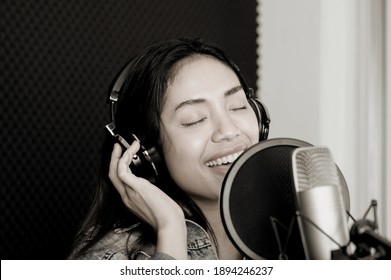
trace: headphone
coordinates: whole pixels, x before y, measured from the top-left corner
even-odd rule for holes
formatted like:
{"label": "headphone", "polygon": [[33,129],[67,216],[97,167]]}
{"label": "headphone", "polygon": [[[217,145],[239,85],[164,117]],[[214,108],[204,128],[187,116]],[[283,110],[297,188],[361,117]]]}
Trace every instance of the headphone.
{"label": "headphone", "polygon": [[[136,176],[144,178],[155,184],[159,179],[162,160],[155,146],[149,147],[144,146],[135,134],[131,133],[132,141],[138,141],[140,144],[140,150],[133,156],[133,160],[129,167]],[[131,61],[122,69],[115,80],[109,92],[109,97],[111,122],[104,127],[112,134],[122,146],[123,150],[130,147],[129,142],[122,137],[122,136],[115,132],[116,125],[115,122],[115,117],[116,107],[119,95],[127,78],[132,65]],[[248,88],[248,92],[246,92],[247,98],[250,105],[253,109],[257,117],[259,128],[259,141],[267,140],[269,132],[270,116],[265,105],[259,100],[253,97],[254,95],[252,88]]]}

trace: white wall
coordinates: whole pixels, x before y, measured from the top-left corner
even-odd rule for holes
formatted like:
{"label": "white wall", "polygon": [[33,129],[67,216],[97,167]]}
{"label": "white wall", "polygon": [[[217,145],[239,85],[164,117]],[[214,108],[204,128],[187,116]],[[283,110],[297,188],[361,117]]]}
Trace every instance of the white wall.
{"label": "white wall", "polygon": [[383,203],[388,206],[385,210],[385,216],[384,218],[387,222],[386,226],[386,230],[387,236],[391,236],[391,0],[386,0],[385,19],[385,35],[386,33],[385,54],[386,58],[385,61],[386,65],[385,70],[386,74],[385,77],[385,97],[385,130],[386,135],[385,140],[386,146],[385,157],[384,174],[385,172],[384,195],[383,193],[384,198]]}
{"label": "white wall", "polygon": [[269,0],[260,2],[258,6],[259,13],[259,27],[258,38],[260,47],[259,56],[259,77],[258,86],[260,97],[267,105],[272,117],[270,137],[283,137],[298,138],[313,143],[319,143],[318,127],[319,121],[318,111],[319,95],[319,79],[320,37],[319,33],[320,25],[319,18],[320,14],[319,1],[307,0],[294,1],[290,0]]}
{"label": "white wall", "polygon": [[390,20],[383,11],[387,10],[391,17],[389,0],[258,0],[259,70],[258,95],[266,103],[271,115],[271,124],[270,137],[288,137],[301,139],[316,145],[323,145],[329,147],[348,184],[351,197],[351,212],[355,218],[361,218],[369,206],[371,199],[377,199],[380,232],[391,238],[391,186],[390,175],[391,171],[390,104],[390,70],[390,60],[391,52],[385,47],[390,45]]}

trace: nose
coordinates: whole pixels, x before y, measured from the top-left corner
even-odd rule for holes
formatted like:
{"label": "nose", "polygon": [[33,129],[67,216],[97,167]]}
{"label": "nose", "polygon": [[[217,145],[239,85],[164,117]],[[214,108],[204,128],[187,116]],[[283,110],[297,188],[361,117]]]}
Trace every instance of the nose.
{"label": "nose", "polygon": [[213,134],[212,135],[212,142],[230,141],[237,137],[241,134],[241,130],[239,128],[235,123],[230,117],[228,114],[222,114],[220,115],[215,117]]}

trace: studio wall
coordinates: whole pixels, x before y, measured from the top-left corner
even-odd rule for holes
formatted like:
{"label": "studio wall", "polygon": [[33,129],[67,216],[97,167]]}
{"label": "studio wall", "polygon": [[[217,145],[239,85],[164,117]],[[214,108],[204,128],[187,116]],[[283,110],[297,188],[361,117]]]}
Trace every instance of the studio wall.
{"label": "studio wall", "polygon": [[1,169],[0,251],[1,259],[64,259],[81,220],[88,208],[94,184],[94,178],[97,167],[100,147],[105,132],[104,127],[109,120],[109,107],[106,102],[108,88],[115,75],[135,52],[157,40],[184,36],[205,38],[222,46],[244,72],[251,86],[256,87],[257,74],[256,11],[256,0],[227,1],[223,0],[190,0],[178,1],[128,0],[107,1],[103,0],[85,1],[69,0],[43,1],[4,0],[0,2],[1,16]]}

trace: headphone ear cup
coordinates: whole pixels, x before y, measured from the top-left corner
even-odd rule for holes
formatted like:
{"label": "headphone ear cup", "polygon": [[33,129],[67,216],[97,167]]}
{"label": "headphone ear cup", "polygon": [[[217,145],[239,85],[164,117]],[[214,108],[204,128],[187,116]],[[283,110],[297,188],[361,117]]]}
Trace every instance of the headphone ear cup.
{"label": "headphone ear cup", "polygon": [[266,107],[260,100],[253,98],[248,98],[249,103],[250,105],[253,109],[256,115],[258,121],[259,129],[259,141],[267,140],[269,132],[270,116],[268,111]]}
{"label": "headphone ear cup", "polygon": [[159,153],[155,147],[145,148],[140,142],[140,150],[136,154],[133,161],[130,166],[131,170],[136,176],[144,178],[154,184],[158,182],[160,169],[159,167],[161,163],[161,159]]}
{"label": "headphone ear cup", "polygon": [[118,139],[123,141],[119,141],[122,146],[123,146],[124,150],[128,148],[133,141],[136,141],[140,143],[140,148],[138,152],[133,156],[133,159],[129,167],[134,175],[141,177],[149,181],[154,184],[158,182],[161,167],[160,166],[162,161],[158,151],[154,146],[147,148],[142,143],[135,134],[131,134],[132,142],[127,142],[124,138],[119,135]]}

